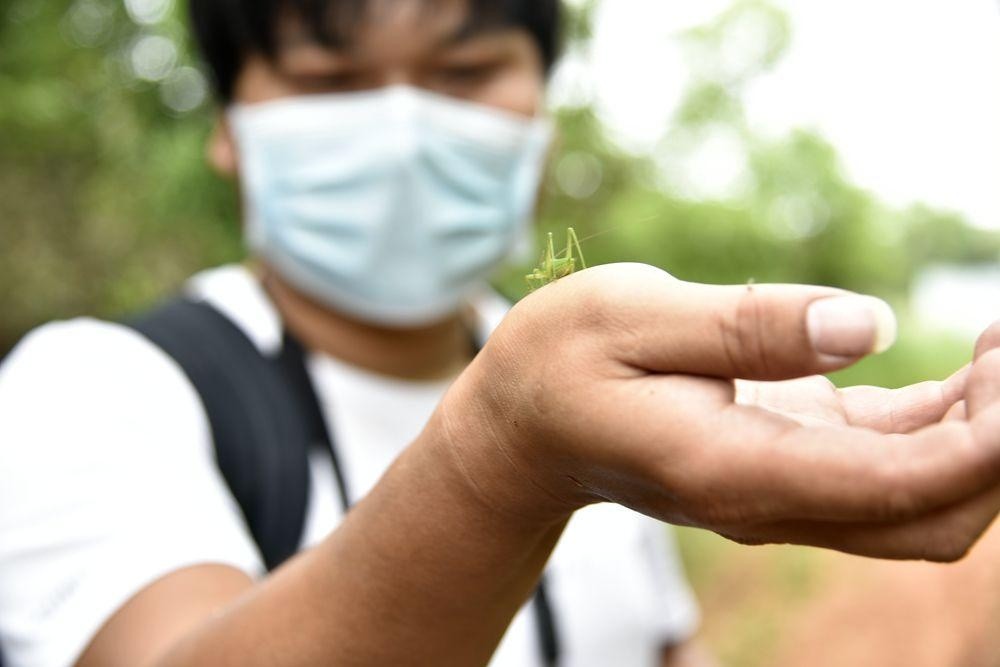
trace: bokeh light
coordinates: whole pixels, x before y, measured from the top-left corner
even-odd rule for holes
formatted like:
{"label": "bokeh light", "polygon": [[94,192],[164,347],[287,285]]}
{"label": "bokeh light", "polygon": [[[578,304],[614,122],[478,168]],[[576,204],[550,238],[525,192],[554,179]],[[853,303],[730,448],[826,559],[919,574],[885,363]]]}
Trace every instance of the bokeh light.
{"label": "bokeh light", "polygon": [[176,45],[170,38],[160,35],[144,35],[135,40],[129,52],[129,61],[132,71],[137,78],[148,81],[160,81],[164,79],[170,74],[178,59],[178,53]]}

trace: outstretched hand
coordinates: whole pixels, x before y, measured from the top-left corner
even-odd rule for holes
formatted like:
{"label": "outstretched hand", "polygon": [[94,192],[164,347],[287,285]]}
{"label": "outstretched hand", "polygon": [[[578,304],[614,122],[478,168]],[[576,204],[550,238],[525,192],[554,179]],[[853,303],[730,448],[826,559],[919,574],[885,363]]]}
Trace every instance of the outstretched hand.
{"label": "outstretched hand", "polygon": [[669,522],[699,526],[746,543],[793,542],[879,557],[953,560],[962,556],[1000,511],[1000,325],[983,336],[971,367],[949,380],[894,391],[866,388],[838,391],[817,376],[845,366],[887,345],[894,323],[882,302],[831,289],[797,286],[712,287],[681,282],[649,266],[613,265],[580,272],[541,289],[517,305],[467,371],[456,381],[425,429],[331,535],[255,587],[244,573],[226,566],[203,565],[171,573],[136,595],[107,623],[88,649],[86,664],[274,664],[278,655],[284,664],[484,664],[533,588],[572,511],[590,503],[612,501]]}
{"label": "outstretched hand", "polygon": [[[961,557],[1000,511],[1000,354],[985,337],[975,364],[944,383],[929,383],[895,391],[867,387],[840,391],[816,375],[842,368],[883,347],[892,336],[892,318],[882,302],[832,289],[797,286],[716,287],[680,282],[653,268],[639,265],[611,265],[579,273],[541,290],[517,306],[443,406],[453,445],[473,484],[487,501],[522,513],[558,515],[592,502],[613,501],[672,523],[702,526],[744,543],[795,542],[879,557],[951,560]],[[483,454],[468,444],[486,440],[489,465],[479,465]]]}

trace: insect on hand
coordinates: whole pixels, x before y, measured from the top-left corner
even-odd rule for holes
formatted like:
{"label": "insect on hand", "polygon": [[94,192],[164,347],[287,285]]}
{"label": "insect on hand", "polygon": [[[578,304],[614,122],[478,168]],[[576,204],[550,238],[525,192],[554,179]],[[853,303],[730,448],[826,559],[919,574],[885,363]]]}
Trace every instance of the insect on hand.
{"label": "insect on hand", "polygon": [[540,261],[540,265],[533,270],[526,278],[529,288],[533,291],[567,276],[579,269],[587,269],[579,241],[574,229],[571,227],[567,229],[567,240],[566,249],[557,255],[554,248],[554,238],[552,232],[548,233],[547,244]]}

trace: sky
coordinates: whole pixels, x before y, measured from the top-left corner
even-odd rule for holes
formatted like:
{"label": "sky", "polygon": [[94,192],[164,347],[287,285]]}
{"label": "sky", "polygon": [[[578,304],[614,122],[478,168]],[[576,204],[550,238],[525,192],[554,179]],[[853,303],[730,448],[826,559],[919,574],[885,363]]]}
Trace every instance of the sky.
{"label": "sky", "polygon": [[[917,201],[960,212],[978,226],[1000,228],[1000,0],[778,0],[774,3],[789,12],[793,27],[793,44],[785,62],[750,89],[746,102],[750,122],[762,132],[780,133],[797,126],[817,129],[839,149],[849,176],[890,203],[902,206]],[[557,97],[570,98],[584,87],[596,97],[601,113],[622,145],[640,151],[663,136],[685,83],[686,67],[674,36],[684,28],[703,23],[727,7],[730,0],[603,0],[598,12],[590,64],[569,63],[561,77],[574,85],[555,88]],[[723,169],[724,153],[716,162]]]}

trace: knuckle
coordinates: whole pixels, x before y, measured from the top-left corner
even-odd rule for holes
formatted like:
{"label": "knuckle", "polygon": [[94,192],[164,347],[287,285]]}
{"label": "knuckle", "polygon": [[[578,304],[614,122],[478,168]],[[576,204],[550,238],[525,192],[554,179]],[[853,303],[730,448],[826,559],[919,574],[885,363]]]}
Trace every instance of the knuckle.
{"label": "knuckle", "polygon": [[721,310],[716,316],[715,327],[733,376],[743,378],[768,378],[772,376],[763,330],[763,326],[761,298],[753,288],[747,287],[733,308]]}
{"label": "knuckle", "polygon": [[613,287],[597,285],[594,289],[581,290],[576,298],[577,303],[571,312],[570,316],[575,328],[587,331],[602,331],[609,328],[610,324],[619,318],[619,306],[621,302]]}
{"label": "knuckle", "polygon": [[628,295],[622,292],[615,280],[601,279],[600,272],[593,274],[580,274],[571,278],[580,278],[572,282],[568,280],[559,282],[549,286],[552,294],[561,296],[561,302],[567,306],[560,311],[575,327],[586,329],[597,328],[608,319],[615,317],[622,304],[626,302]]}
{"label": "knuckle", "polygon": [[589,276],[579,275],[589,280],[565,285],[572,290],[571,297],[572,309],[565,314],[564,322],[571,330],[589,337],[604,340],[613,340],[616,349],[627,350],[640,346],[643,331],[644,315],[647,304],[636,295],[644,293],[638,286],[656,280],[662,280],[667,274],[655,268],[642,265],[612,265],[613,270],[608,275],[598,270]]}

